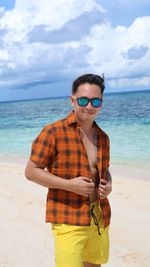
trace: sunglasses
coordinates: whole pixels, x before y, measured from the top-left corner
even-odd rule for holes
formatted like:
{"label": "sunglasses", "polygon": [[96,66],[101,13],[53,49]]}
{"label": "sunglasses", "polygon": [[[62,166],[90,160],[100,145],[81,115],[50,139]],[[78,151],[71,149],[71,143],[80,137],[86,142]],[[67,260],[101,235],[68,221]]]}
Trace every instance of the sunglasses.
{"label": "sunglasses", "polygon": [[75,96],[72,97],[77,100],[78,105],[82,107],[86,107],[89,103],[90,102],[93,107],[96,108],[100,107],[102,105],[103,99],[101,98],[92,98],[90,99],[86,97],[80,97],[78,98]]}

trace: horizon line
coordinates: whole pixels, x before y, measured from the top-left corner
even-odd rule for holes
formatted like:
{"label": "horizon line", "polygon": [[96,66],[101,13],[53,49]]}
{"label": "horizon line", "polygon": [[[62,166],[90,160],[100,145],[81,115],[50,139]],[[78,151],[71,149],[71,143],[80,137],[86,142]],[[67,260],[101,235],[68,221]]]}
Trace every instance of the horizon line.
{"label": "horizon line", "polygon": [[[16,99],[12,100],[3,100],[1,101],[0,99],[0,103],[14,102],[29,101],[36,100],[34,101],[39,100],[54,99],[63,98],[67,98],[71,96],[69,95],[65,95],[67,96],[53,96],[34,98],[17,99],[15,100]],[[140,89],[142,90],[138,90],[122,91],[106,92],[104,92],[104,95],[122,94],[134,93],[149,92],[150,90],[150,89]]]}

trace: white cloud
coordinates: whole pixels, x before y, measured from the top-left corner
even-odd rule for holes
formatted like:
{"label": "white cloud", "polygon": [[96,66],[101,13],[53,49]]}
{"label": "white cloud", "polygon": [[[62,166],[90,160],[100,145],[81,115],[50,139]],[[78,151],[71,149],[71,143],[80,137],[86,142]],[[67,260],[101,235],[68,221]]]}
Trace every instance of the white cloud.
{"label": "white cloud", "polygon": [[[150,69],[150,17],[144,17],[138,18],[128,27],[118,26],[113,28],[110,22],[106,19],[107,13],[105,9],[99,5],[93,0],[69,0],[61,0],[55,1],[51,0],[28,0],[24,1],[20,0],[16,0],[15,8],[6,12],[3,7],[0,10],[0,39],[1,43],[0,56],[0,78],[1,80],[0,87],[16,87],[21,88],[42,83],[47,83],[56,80],[66,79],[87,72],[105,73],[108,78],[113,80],[110,83],[111,87],[121,87],[127,85],[147,85],[150,79],[145,76],[149,75]],[[44,30],[49,34],[47,43],[42,35],[34,43],[30,43],[29,34],[37,27]],[[101,21],[91,19],[90,24],[85,25],[85,31],[83,26],[85,22],[82,25],[82,32],[79,19],[85,18],[88,14],[92,14],[97,10],[97,16],[102,16]],[[59,31],[68,29],[66,40],[63,34],[62,42],[58,35]],[[52,32],[56,34],[59,41],[52,42],[50,37]],[[74,27],[79,27],[75,31],[74,38],[69,36]]]}
{"label": "white cloud", "polygon": [[[79,16],[83,13],[92,11],[96,8],[103,12],[104,12],[104,9],[97,5],[95,1],[91,0],[76,1],[76,0],[67,1],[63,0],[55,1],[43,0],[41,4],[41,0],[36,0],[32,1],[28,0],[22,2],[22,0],[17,0],[15,6],[14,10],[7,11],[0,21],[0,29],[6,32],[2,35],[3,45],[3,50],[1,54],[3,54],[3,63],[5,63],[1,65],[1,73],[8,71],[8,75],[12,76],[11,72],[13,69],[13,75],[16,68],[16,74],[19,78],[20,81],[23,77],[22,76],[25,70],[34,73],[35,73],[38,68],[41,69],[43,66],[43,70],[41,70],[41,75],[45,76],[45,67],[48,67],[48,60],[49,62],[49,69],[52,69],[52,64],[56,66],[55,62],[60,62],[60,68],[62,68],[64,64],[63,61],[67,56],[67,44],[59,46],[55,45],[37,44],[30,44],[28,41],[28,34],[35,26],[42,25],[46,26],[48,30],[54,30],[60,27],[70,20]],[[38,77],[40,74],[38,71]],[[25,78],[28,79],[28,76]],[[68,49],[70,50],[70,46]]]}
{"label": "white cloud", "polygon": [[[112,90],[116,88],[117,87],[121,89],[122,88],[129,88],[136,89],[136,90],[141,87],[144,88],[145,86],[145,88],[149,86],[150,84],[150,77],[137,77],[135,78],[123,78],[119,79],[121,78],[115,79],[113,81],[113,79],[109,81],[109,85],[112,89]],[[134,88],[133,86],[134,84]]]}
{"label": "white cloud", "polygon": [[[87,59],[91,69],[97,70],[101,72],[105,72],[109,78],[113,78],[118,77],[118,78],[143,76],[144,75],[149,75],[150,67],[150,37],[148,33],[150,32],[150,17],[142,17],[135,20],[133,24],[128,28],[120,26],[113,29],[110,23],[99,25],[94,26],[91,32],[90,36],[87,37],[86,42],[91,48],[91,52],[88,54]],[[124,55],[133,49],[140,51],[142,50],[139,48],[145,48],[145,52],[141,58],[134,59],[126,58]],[[133,85],[136,80],[132,80]],[[112,84],[116,83],[113,80]]]}
{"label": "white cloud", "polygon": [[86,0],[80,1],[72,0],[68,1],[64,0],[60,0],[56,1],[52,0],[43,0],[41,3],[41,0],[28,0],[24,1],[20,0],[16,0],[15,8],[11,11],[7,11],[1,23],[3,27],[7,27],[16,31],[25,29],[30,31],[30,29],[36,25],[46,25],[50,29],[56,29],[60,27],[65,23],[71,19],[74,19],[85,11],[90,11],[97,7],[102,12],[104,12],[104,9],[97,5],[94,0]]}

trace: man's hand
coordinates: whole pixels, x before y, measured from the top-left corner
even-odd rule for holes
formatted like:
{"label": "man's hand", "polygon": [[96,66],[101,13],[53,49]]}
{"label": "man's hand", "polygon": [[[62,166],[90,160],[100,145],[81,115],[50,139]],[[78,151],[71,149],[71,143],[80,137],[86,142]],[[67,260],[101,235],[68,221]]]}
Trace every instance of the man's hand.
{"label": "man's hand", "polygon": [[81,177],[74,178],[70,180],[69,181],[70,185],[69,186],[69,191],[73,192],[86,197],[90,196],[90,195],[93,191],[95,187],[95,184],[91,181],[93,180],[87,177],[79,176]]}
{"label": "man's hand", "polygon": [[112,190],[112,188],[111,181],[108,181],[104,179],[101,179],[100,184],[98,190],[98,195],[100,199],[104,199],[109,195]]}

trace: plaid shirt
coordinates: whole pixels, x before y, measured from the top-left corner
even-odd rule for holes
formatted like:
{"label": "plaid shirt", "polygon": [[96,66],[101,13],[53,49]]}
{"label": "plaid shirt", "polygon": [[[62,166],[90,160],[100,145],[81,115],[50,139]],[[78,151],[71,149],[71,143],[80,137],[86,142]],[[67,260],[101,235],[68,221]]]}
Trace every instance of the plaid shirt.
{"label": "plaid shirt", "polygon": [[[58,121],[46,126],[41,132],[37,138],[33,141],[30,159],[41,167],[46,168],[51,173],[64,179],[71,179],[80,176],[91,177],[91,172],[87,155],[82,141],[80,135],[80,127],[73,112],[71,112],[66,118]],[[58,189],[51,189],[49,188],[47,196],[46,215],[46,222],[56,223],[60,224],[61,223],[75,225],[90,225],[91,216],[90,213],[90,202],[89,198],[72,192]],[[106,175],[106,171],[109,165],[109,138],[98,126],[95,121],[93,124],[97,131],[97,163],[99,175],[99,179],[101,178],[105,179]],[[102,210],[104,227],[105,226],[109,225],[111,213],[109,203],[107,198],[99,201]]]}

